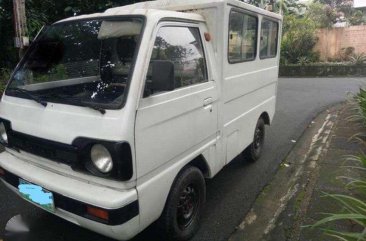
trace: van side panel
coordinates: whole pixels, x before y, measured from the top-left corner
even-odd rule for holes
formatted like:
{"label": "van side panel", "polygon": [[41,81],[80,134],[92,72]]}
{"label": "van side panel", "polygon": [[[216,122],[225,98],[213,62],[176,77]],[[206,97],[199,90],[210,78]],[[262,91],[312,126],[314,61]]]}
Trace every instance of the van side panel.
{"label": "van side panel", "polygon": [[[223,43],[224,54],[223,89],[222,98],[223,96],[223,138],[226,145],[225,155],[226,163],[228,163],[234,158],[242,152],[245,148],[251,144],[254,136],[254,132],[258,119],[263,113],[267,113],[272,121],[275,112],[278,76],[278,57],[279,53],[277,53],[277,57],[265,59],[259,59],[260,28],[262,16],[248,11],[247,13],[258,18],[257,55],[255,59],[250,61],[230,64],[228,58],[228,49],[229,27],[227,23]],[[243,11],[239,8],[235,7],[229,5],[226,9],[226,23],[229,22],[230,10],[235,9],[238,11]]]}

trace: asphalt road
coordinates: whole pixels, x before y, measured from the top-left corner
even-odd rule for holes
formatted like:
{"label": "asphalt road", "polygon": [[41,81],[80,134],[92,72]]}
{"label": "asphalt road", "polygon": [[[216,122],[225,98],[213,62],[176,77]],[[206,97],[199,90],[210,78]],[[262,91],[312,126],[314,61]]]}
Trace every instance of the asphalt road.
{"label": "asphalt road", "polygon": [[[249,210],[256,197],[266,184],[270,182],[279,165],[294,145],[293,140],[297,140],[305,130],[314,117],[328,106],[336,104],[345,100],[347,92],[356,92],[360,86],[366,86],[366,78],[318,78],[304,79],[284,78],[279,81],[277,112],[272,126],[267,129],[267,136],[264,157],[256,163],[250,165],[244,161],[243,157],[239,157],[223,170],[212,180],[207,181],[207,202],[203,217],[201,229],[193,240],[223,241],[227,239]],[[107,241],[111,240],[62,220],[34,207],[19,198],[0,184],[0,241],[4,236],[4,228],[8,220],[18,214],[23,214],[30,226],[30,232],[26,241]],[[134,241],[154,241],[154,230],[150,228],[135,238]]]}

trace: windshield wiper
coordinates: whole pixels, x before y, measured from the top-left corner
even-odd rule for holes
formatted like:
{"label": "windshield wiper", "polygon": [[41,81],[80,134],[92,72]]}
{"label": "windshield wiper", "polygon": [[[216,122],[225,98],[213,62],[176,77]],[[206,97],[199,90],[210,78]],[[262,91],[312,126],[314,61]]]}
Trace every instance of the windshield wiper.
{"label": "windshield wiper", "polygon": [[47,107],[48,103],[47,102],[42,100],[36,96],[34,95],[29,91],[24,89],[18,88],[9,88],[8,91],[12,91],[26,95],[28,98],[40,104],[45,107]]}

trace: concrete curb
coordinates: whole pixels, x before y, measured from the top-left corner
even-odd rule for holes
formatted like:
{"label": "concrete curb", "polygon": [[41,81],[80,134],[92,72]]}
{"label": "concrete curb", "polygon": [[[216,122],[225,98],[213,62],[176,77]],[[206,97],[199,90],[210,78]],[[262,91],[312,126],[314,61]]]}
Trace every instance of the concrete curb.
{"label": "concrete curb", "polygon": [[[277,173],[273,179],[263,190],[255,202],[251,210],[228,240],[231,241],[255,241],[263,240],[275,227],[277,221],[282,212],[286,209],[288,202],[301,190],[306,198],[300,204],[305,206],[301,210],[306,213],[306,203],[310,201],[318,173],[318,160],[326,153],[329,146],[329,142],[334,125],[344,104],[341,104],[330,108],[316,117],[300,139],[294,148],[283,162]],[[294,219],[299,221],[293,224],[290,235],[292,240],[298,240],[301,226],[301,219],[302,213],[297,213],[298,217]],[[300,181],[306,172],[308,181],[305,185]]]}

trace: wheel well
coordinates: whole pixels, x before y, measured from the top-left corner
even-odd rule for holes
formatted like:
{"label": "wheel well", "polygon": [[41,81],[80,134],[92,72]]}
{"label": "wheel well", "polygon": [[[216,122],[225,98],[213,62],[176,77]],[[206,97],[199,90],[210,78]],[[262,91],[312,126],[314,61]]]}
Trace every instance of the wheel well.
{"label": "wheel well", "polygon": [[267,112],[263,112],[260,117],[261,118],[263,119],[266,125],[270,125],[270,118]]}
{"label": "wheel well", "polygon": [[206,160],[203,156],[202,154],[201,154],[189,163],[188,165],[194,166],[198,168],[202,173],[205,178],[209,177],[209,168],[207,164]]}

